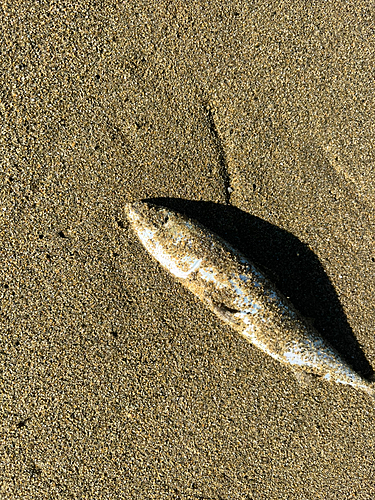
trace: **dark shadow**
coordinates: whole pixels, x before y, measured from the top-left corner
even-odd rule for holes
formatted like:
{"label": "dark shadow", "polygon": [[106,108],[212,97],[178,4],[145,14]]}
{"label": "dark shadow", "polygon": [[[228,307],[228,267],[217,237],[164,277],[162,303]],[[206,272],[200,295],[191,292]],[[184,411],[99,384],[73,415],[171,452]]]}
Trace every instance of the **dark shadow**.
{"label": "dark shadow", "polygon": [[271,280],[282,293],[286,295],[303,316],[311,320],[317,330],[340,354],[355,370],[366,378],[371,378],[374,372],[357,341],[349,325],[334,288],[317,257],[307,246],[290,233],[259,218],[246,213],[235,207],[208,202],[168,198],[153,198],[146,201],[172,209],[196,220],[223,238],[239,250],[258,266]]}

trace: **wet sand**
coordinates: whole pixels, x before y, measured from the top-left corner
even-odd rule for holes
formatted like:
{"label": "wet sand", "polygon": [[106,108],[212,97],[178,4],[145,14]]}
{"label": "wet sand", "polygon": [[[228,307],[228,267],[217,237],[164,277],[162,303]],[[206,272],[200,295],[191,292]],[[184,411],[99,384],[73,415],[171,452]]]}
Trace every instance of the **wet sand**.
{"label": "wet sand", "polygon": [[253,347],[217,319],[148,256],[127,224],[123,206],[136,199],[155,198],[196,218],[232,242],[265,269],[280,288],[362,375],[370,377],[375,369],[374,305],[375,301],[375,168],[374,10],[371,2],[314,2],[190,2],[150,2],[49,4],[3,2],[1,9],[0,108],[0,204],[1,386],[0,497],[10,499],[319,499],[371,499],[375,497],[375,401],[353,389],[316,380],[303,387],[287,369]]}

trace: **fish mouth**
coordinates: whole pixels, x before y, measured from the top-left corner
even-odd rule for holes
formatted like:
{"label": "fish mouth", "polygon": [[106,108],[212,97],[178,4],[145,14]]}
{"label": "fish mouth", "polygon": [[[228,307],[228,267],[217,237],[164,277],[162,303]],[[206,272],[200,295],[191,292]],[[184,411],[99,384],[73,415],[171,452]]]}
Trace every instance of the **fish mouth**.
{"label": "fish mouth", "polygon": [[153,205],[149,203],[142,201],[138,201],[134,202],[125,204],[125,213],[129,221],[134,224],[138,224],[150,226],[152,222]]}
{"label": "fish mouth", "polygon": [[164,207],[150,203],[146,201],[136,201],[136,202],[125,204],[125,212],[129,221],[133,223],[146,225],[147,227],[151,227],[155,230],[161,229],[166,226],[172,213],[170,210]]}
{"label": "fish mouth", "polygon": [[135,221],[140,219],[140,217],[145,215],[147,204],[141,201],[137,201],[132,203],[127,203],[125,206],[125,212],[129,220]]}

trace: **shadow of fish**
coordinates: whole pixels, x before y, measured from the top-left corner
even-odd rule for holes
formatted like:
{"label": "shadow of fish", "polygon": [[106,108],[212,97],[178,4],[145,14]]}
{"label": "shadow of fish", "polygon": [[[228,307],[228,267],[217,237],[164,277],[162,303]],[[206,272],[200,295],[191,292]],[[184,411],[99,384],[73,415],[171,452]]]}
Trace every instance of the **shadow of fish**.
{"label": "shadow of fish", "polygon": [[169,209],[144,202],[137,202],[126,205],[126,215],[139,239],[151,255],[186,287],[203,301],[214,313],[240,333],[249,341],[261,350],[280,362],[291,367],[296,374],[311,374],[327,380],[352,386],[375,397],[375,387],[354,371],[342,358],[300,315],[293,306],[261,272],[244,256],[221,238],[205,228],[197,222]]}

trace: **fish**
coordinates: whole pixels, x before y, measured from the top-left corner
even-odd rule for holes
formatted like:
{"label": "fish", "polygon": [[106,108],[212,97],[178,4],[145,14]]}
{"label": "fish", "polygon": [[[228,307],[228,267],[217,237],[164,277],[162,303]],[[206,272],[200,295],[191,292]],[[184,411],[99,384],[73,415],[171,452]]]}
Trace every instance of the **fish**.
{"label": "fish", "polygon": [[289,367],[304,380],[304,374],[309,378],[316,378],[351,386],[375,398],[375,385],[358,374],[342,357],[296,309],[259,268],[233,246],[198,222],[170,209],[145,201],[139,201],[126,204],[125,212],[130,225],[144,247],[158,263],[199,299],[223,321],[239,333],[252,344],[277,361]]}

